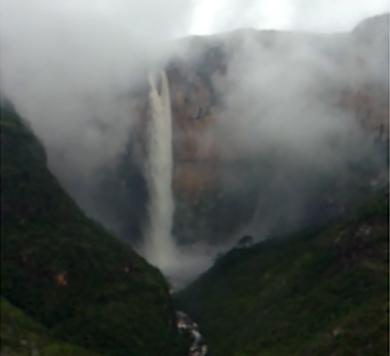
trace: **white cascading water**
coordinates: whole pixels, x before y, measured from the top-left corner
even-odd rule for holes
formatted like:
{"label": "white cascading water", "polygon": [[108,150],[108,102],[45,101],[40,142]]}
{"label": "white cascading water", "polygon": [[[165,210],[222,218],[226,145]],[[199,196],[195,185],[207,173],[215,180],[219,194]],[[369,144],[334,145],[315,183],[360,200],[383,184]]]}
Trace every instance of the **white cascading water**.
{"label": "white cascading water", "polygon": [[147,177],[150,197],[148,209],[149,211],[149,226],[147,227],[145,243],[145,256],[149,262],[158,267],[165,272],[169,273],[169,269],[176,260],[177,256],[176,246],[171,233],[174,208],[174,202],[172,188],[172,170],[173,166],[172,145],[172,120],[170,96],[168,80],[165,72],[161,72],[161,94],[159,94],[154,78],[150,72],[149,75],[150,93],[149,94],[151,117],[149,124],[148,146]]}
{"label": "white cascading water", "polygon": [[[171,233],[174,209],[174,201],[172,189],[172,173],[173,163],[172,140],[172,118],[170,96],[168,80],[165,72],[161,72],[161,94],[159,95],[153,76],[149,73],[150,94],[149,92],[151,115],[151,119],[149,125],[149,139],[147,171],[147,179],[149,187],[149,224],[146,236],[145,247],[145,255],[149,262],[160,268],[166,275],[171,275],[178,266],[179,258],[179,254],[175,242]],[[184,326],[190,331],[193,341],[189,354],[203,356],[207,355],[207,347],[203,342],[202,336],[187,316],[188,321]]]}

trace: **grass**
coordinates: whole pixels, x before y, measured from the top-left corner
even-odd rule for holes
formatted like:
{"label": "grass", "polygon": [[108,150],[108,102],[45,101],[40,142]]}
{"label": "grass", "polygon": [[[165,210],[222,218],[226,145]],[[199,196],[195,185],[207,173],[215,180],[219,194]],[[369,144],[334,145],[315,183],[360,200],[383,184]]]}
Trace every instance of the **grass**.
{"label": "grass", "polygon": [[67,344],[59,341],[53,338],[48,330],[27,316],[20,310],[11,305],[6,299],[0,298],[1,316],[1,354],[9,356],[28,356],[32,355],[41,356],[97,356],[99,355],[73,345]]}

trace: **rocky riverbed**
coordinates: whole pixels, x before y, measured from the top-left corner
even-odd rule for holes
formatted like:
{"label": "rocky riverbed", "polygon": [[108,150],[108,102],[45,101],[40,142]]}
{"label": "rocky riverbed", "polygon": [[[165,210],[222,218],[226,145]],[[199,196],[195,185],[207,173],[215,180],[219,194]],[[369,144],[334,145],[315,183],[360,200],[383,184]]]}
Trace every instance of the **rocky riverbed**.
{"label": "rocky riverbed", "polygon": [[193,322],[185,313],[181,311],[177,311],[176,314],[177,326],[180,333],[187,333],[191,336],[192,340],[191,346],[189,350],[188,356],[206,356],[208,349],[204,339],[199,330],[197,323]]}

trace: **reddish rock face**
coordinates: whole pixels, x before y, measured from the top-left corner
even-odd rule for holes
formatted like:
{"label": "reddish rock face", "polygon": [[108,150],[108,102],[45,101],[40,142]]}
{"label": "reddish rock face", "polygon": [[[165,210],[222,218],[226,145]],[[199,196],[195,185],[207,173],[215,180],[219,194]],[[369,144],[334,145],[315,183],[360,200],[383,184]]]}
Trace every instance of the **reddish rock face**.
{"label": "reddish rock face", "polygon": [[363,21],[354,28],[350,35],[352,44],[356,54],[356,61],[357,65],[353,74],[361,73],[362,80],[355,86],[351,85],[349,93],[343,97],[345,106],[355,113],[355,117],[363,126],[368,132],[383,139],[389,139],[389,14],[376,16]]}
{"label": "reddish rock face", "polygon": [[[389,140],[389,92],[388,79],[384,78],[388,72],[388,14],[362,22],[349,33],[327,35],[273,31],[242,30],[216,36],[190,38],[183,40],[182,46],[187,49],[169,64],[166,69],[170,85],[173,120],[173,139],[174,161],[173,186],[177,200],[185,200],[189,197],[200,196],[211,187],[219,188],[221,184],[220,166],[227,163],[241,161],[240,151],[232,144],[228,145],[220,140],[220,135],[216,135],[216,123],[223,120],[226,93],[236,83],[230,76],[230,70],[236,64],[237,56],[243,55],[248,48],[256,48],[266,56],[275,52],[281,58],[278,63],[280,71],[284,71],[284,63],[294,51],[297,44],[311,48],[314,53],[332,66],[337,71],[342,74],[342,79],[336,74],[330,76],[318,69],[315,61],[304,64],[313,67],[311,73],[315,76],[314,85],[307,87],[309,102],[311,93],[316,91],[317,99],[329,102],[347,112],[364,127],[367,132],[373,136]],[[139,157],[145,157],[145,130],[148,120],[148,98],[146,85],[139,93],[139,125],[135,135],[135,144]],[[249,217],[245,214],[236,218],[237,224],[231,227],[232,233]]]}
{"label": "reddish rock face", "polygon": [[[333,77],[323,78],[329,83],[319,82],[317,86],[331,88],[333,92],[324,92],[320,94],[336,97],[335,101],[345,110],[350,112],[371,133],[388,139],[389,132],[388,128],[389,116],[388,85],[383,85],[386,81],[382,76],[382,83],[375,77],[372,67],[376,64],[372,57],[377,57],[388,66],[388,42],[385,37],[388,36],[388,15],[365,20],[348,34],[322,35],[276,31],[241,30],[217,36],[188,38],[183,45],[188,48],[186,53],[172,61],[167,68],[167,72],[170,84],[173,118],[175,171],[174,185],[185,188],[198,187],[203,179],[209,181],[210,175],[208,171],[203,173],[197,171],[189,162],[217,162],[221,160],[234,160],[240,157],[233,147],[221,147],[210,129],[223,108],[224,90],[228,88],[229,67],[235,59],[237,53],[244,51],[246,46],[258,46],[260,51],[268,52],[276,51],[287,56],[293,51],[296,44],[306,43],[317,51],[340,70],[347,79],[341,82],[335,81]],[[147,91],[140,100],[140,121],[145,125],[148,119],[147,108]],[[326,41],[330,43],[321,47],[320,43]],[[280,70],[283,70],[283,60],[280,60]],[[138,135],[143,136],[142,128]]]}

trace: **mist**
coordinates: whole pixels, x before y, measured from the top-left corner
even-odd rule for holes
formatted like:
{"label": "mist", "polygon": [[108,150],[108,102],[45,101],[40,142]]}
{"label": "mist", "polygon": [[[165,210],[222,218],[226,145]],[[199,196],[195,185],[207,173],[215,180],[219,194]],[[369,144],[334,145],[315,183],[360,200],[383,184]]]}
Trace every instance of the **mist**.
{"label": "mist", "polygon": [[[301,226],[310,206],[312,193],[319,190],[319,177],[343,177],[347,166],[357,157],[372,157],[372,149],[351,113],[339,107],[335,90],[365,80],[359,72],[350,73],[350,65],[341,68],[324,53],[343,53],[347,40],[347,33],[365,18],[388,10],[388,2],[379,0],[354,3],[346,0],[337,2],[311,1],[221,1],[213,3],[197,0],[98,1],[0,0],[0,93],[10,100],[20,114],[29,122],[47,150],[50,168],[66,189],[86,212],[132,243],[137,242],[131,231],[121,231],[121,223],[127,219],[137,220],[140,208],[136,196],[124,196],[120,186],[117,193],[125,202],[113,214],[114,207],[101,202],[100,195],[105,188],[104,172],[116,170],[119,164],[126,165],[126,150],[138,118],[138,97],[133,94],[146,86],[146,72],[151,68],[164,68],[182,48],[185,58],[191,60],[193,53],[179,46],[177,39],[193,34],[212,34],[235,30],[236,40],[222,46],[230,56],[226,77],[214,81],[221,102],[213,111],[215,122],[204,135],[202,146],[216,140],[223,151],[233,151],[255,169],[242,181],[236,169],[225,177],[226,186],[234,190],[246,190],[245,185],[252,187],[256,195],[256,204],[250,224],[229,236],[221,246],[210,246],[203,241],[187,249],[171,269],[178,280],[191,278],[209,266],[218,252],[231,247],[241,233],[251,232],[258,241],[270,236],[282,220],[287,230]],[[267,50],[250,30],[236,30],[240,28],[281,29],[286,31],[286,37],[272,50]],[[376,78],[383,80],[388,63],[381,62]],[[306,31],[323,32],[321,39],[311,37]],[[299,36],[287,35],[288,30],[299,30]],[[130,212],[128,200],[133,206]]]}
{"label": "mist", "polygon": [[163,66],[168,56],[173,38],[183,31],[183,27],[191,13],[191,1],[168,0],[139,2],[135,1],[45,1],[21,0],[13,1],[1,0],[0,55],[0,90],[14,105],[20,114],[26,118],[47,149],[50,167],[77,200],[89,211],[98,210],[91,194],[95,186],[94,178],[101,167],[115,164],[114,160],[126,142],[134,120],[130,91],[144,80],[148,67]]}
{"label": "mist", "polygon": [[[293,33],[286,31],[275,38],[272,33],[261,35],[245,29],[234,33],[238,40],[230,61],[225,78],[218,83],[223,105],[214,113],[216,117],[214,136],[226,152],[233,151],[239,156],[249,160],[248,168],[255,166],[254,172],[245,184],[257,186],[258,202],[254,216],[250,224],[237,234],[236,238],[245,233],[253,234],[258,241],[278,233],[286,233],[321,218],[314,216],[324,214],[327,209],[334,210],[329,216],[337,216],[342,213],[344,208],[332,205],[336,199],[330,195],[323,203],[330,208],[316,207],[315,199],[320,202],[323,188],[332,181],[334,188],[344,186],[347,191],[357,184],[347,177],[353,171],[355,175],[361,174],[354,167],[370,166],[372,170],[384,171],[385,158],[375,150],[373,142],[356,118],[356,113],[346,108],[340,101],[341,93],[368,81],[388,91],[388,64],[376,65],[377,76],[370,71],[361,71],[353,61],[354,51],[350,33],[325,34]],[[383,55],[378,53],[378,48],[382,51],[382,44],[361,54],[367,58],[378,56],[388,59],[388,34],[384,26],[383,35],[387,40],[383,47]],[[387,90],[381,86],[387,81]],[[232,187],[237,183],[231,182]]]}
{"label": "mist", "polygon": [[[348,199],[368,189],[370,183],[378,175],[386,176],[386,153],[377,149],[374,137],[379,134],[380,128],[364,129],[358,119],[358,114],[343,102],[344,93],[352,93],[369,83],[372,88],[380,88],[382,99],[388,96],[388,19],[385,15],[379,31],[366,33],[368,46],[356,45],[355,25],[346,32],[324,33],[312,33],[296,31],[267,31],[262,33],[248,29],[242,29],[211,37],[207,48],[221,50],[228,59],[222,75],[210,75],[219,101],[211,113],[214,120],[198,140],[199,146],[206,152],[213,146],[217,146],[219,157],[225,162],[220,183],[227,195],[233,196],[228,207],[213,218],[227,223],[238,218],[238,206],[249,206],[257,196],[250,221],[239,230],[219,232],[223,237],[223,248],[232,247],[243,234],[251,234],[257,242],[275,236],[287,235],[297,230],[341,216],[348,207]],[[215,241],[219,240],[218,232],[206,230],[191,233]],[[203,77],[209,74],[207,64],[201,56],[194,60],[201,69]],[[184,57],[183,61],[189,61],[194,52]],[[194,209],[194,227],[198,216]],[[234,195],[241,195],[240,200],[236,201]],[[384,131],[389,130],[383,121]],[[197,44],[202,40],[196,37]]]}

